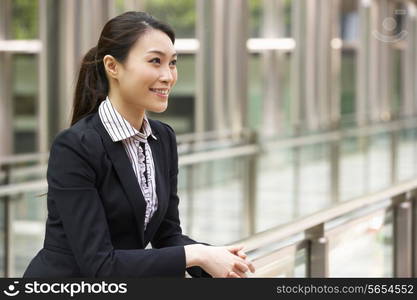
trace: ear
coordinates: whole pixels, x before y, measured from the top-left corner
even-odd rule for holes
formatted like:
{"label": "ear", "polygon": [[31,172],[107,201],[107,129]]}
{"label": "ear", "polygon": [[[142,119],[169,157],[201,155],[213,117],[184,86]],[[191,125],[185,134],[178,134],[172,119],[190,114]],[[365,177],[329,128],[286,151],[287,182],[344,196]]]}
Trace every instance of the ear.
{"label": "ear", "polygon": [[103,59],[103,63],[107,74],[111,77],[117,79],[119,74],[119,68],[120,68],[119,64],[115,58],[113,56],[109,55],[105,55]]}

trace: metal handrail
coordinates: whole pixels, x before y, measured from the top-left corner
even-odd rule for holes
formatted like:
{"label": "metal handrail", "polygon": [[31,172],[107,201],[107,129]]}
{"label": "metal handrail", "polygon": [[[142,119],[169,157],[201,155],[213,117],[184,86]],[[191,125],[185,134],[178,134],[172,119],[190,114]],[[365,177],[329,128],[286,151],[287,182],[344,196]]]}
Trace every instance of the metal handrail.
{"label": "metal handrail", "polygon": [[244,129],[238,131],[232,130],[212,131],[198,132],[182,134],[178,134],[176,139],[178,143],[190,143],[202,141],[206,141],[216,139],[220,139],[241,136],[250,135],[251,131],[249,129],[243,128]]}
{"label": "metal handrail", "polygon": [[43,153],[38,153],[40,152],[37,153],[19,154],[7,156],[0,157],[0,166],[5,165],[9,165],[23,163],[40,161],[43,160],[48,159],[49,155],[49,152]]}
{"label": "metal handrail", "polygon": [[314,134],[285,138],[286,139],[275,138],[271,138],[263,143],[267,149],[275,149],[288,148],[308,145],[340,140],[345,138],[354,137],[361,137],[373,135],[381,133],[388,133],[403,129],[417,128],[417,118],[411,118],[413,119],[399,120],[385,124],[384,123],[355,128],[349,128]]}
{"label": "metal handrail", "polygon": [[260,152],[260,146],[255,144],[249,144],[251,145],[238,146],[236,147],[210,151],[198,152],[190,154],[181,155],[179,158],[179,166],[183,166],[201,163],[204,162],[212,161],[229,158],[235,158],[243,156],[248,156],[256,154]]}
{"label": "metal handrail", "polygon": [[[272,137],[259,139],[259,143],[249,143],[242,146],[235,146],[227,151],[234,151],[231,149],[239,149],[239,147],[245,148],[249,146],[260,145],[259,150],[264,148],[269,150],[274,149],[289,148],[340,140],[349,137],[367,136],[387,132],[391,132],[402,129],[416,128],[417,118],[410,118],[403,120],[398,120],[387,123],[382,123],[356,128],[346,128],[327,132],[291,137]],[[43,160],[49,158],[49,153],[33,153],[29,154],[0,157],[0,165],[13,164]],[[176,138],[181,140],[184,135],[183,141],[197,141],[206,139],[232,136],[236,132],[230,131],[226,131],[220,132],[213,131],[209,132],[192,134],[180,135]],[[199,156],[202,158],[204,151],[185,155]],[[236,150],[237,156],[241,156],[240,150]],[[241,130],[240,135],[244,132],[248,133],[248,130]],[[217,150],[205,151],[211,153]],[[190,138],[194,135],[194,139]],[[204,157],[203,161],[207,161]],[[188,161],[188,158],[183,160]]]}
{"label": "metal handrail", "polygon": [[417,179],[413,179],[396,185],[375,193],[336,204],[326,209],[323,209],[313,214],[301,217],[291,222],[271,228],[265,231],[256,234],[249,238],[239,240],[233,243],[244,244],[247,251],[251,251],[269,244],[282,240],[298,233],[303,232],[315,226],[326,222],[359,209],[385,200],[417,188]]}
{"label": "metal handrail", "polygon": [[0,197],[17,195],[19,194],[31,192],[44,190],[48,187],[46,179],[42,179],[42,180],[31,181],[23,183],[19,183],[9,184],[4,186],[0,186]]}
{"label": "metal handrail", "polygon": [[[311,277],[327,277],[329,273],[329,249],[328,230],[324,226],[349,215],[350,223],[343,222],[332,227],[330,233],[341,226],[346,226],[359,219],[373,214],[377,211],[386,210],[392,210],[393,214],[393,266],[393,273],[395,277],[410,277],[417,276],[417,241],[415,237],[417,221],[417,178],[396,184],[395,184],[395,185],[377,192],[333,205],[310,215],[304,216],[292,221],[253,235],[247,238],[230,243],[243,245],[257,267],[262,270],[266,268],[265,261],[270,261],[269,257],[275,257],[290,246],[307,250],[306,255],[306,276]],[[263,276],[263,272],[257,273],[250,277]],[[265,254],[257,252],[269,249]],[[292,238],[292,242],[284,243]],[[354,216],[357,212],[362,214]],[[272,262],[277,265],[277,260]]]}
{"label": "metal handrail", "polygon": [[[46,172],[47,167],[47,163],[42,163],[44,164],[37,164],[29,166],[25,166],[16,168],[12,168],[7,172],[7,176],[16,180],[16,178],[22,178],[20,177],[39,175],[43,176]],[[0,178],[6,176],[6,172],[5,171],[1,172],[0,170]]]}
{"label": "metal handrail", "polygon": [[[179,166],[184,166],[204,162],[234,157],[246,156],[256,154],[259,150],[257,145],[249,145],[245,146],[241,146],[234,148],[209,151],[201,153],[189,154],[179,157]],[[0,186],[0,197],[5,196],[23,193],[41,189],[43,188],[47,188],[46,180],[39,180],[35,181],[30,181],[25,183],[21,183],[11,184],[4,186]],[[44,168],[44,166],[39,166],[39,169]]]}

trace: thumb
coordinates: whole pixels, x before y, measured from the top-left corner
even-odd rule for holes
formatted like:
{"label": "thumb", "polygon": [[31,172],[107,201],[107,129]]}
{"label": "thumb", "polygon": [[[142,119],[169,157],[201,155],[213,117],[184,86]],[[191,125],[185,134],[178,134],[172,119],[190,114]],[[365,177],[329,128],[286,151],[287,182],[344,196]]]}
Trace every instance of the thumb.
{"label": "thumb", "polygon": [[242,245],[230,245],[232,246],[228,246],[227,249],[232,252],[237,252],[243,249],[244,246]]}
{"label": "thumb", "polygon": [[237,255],[244,259],[248,258],[247,257],[247,255],[243,252],[239,251],[238,250]]}

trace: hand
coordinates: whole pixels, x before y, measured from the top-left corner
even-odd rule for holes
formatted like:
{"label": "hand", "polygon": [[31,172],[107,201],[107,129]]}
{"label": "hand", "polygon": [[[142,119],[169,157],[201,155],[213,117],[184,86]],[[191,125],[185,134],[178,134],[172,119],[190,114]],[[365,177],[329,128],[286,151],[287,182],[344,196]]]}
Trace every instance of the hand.
{"label": "hand", "polygon": [[[244,246],[242,245],[233,245],[227,247],[229,251],[233,254],[238,256],[244,260],[245,260],[250,271],[253,273],[255,272],[255,268],[250,260],[247,259],[247,255],[246,254],[243,250]],[[231,271],[230,273],[229,271],[228,277],[233,278],[239,278],[239,277],[236,273]]]}
{"label": "hand", "polygon": [[[254,269],[252,263],[248,263],[242,258],[238,255],[233,253],[234,249],[237,254],[241,249],[230,246],[221,247],[213,246],[203,246],[201,254],[201,266],[207,273],[216,278],[220,278],[231,277],[231,273],[233,277],[243,278],[247,277],[245,273],[250,269],[253,273]],[[239,254],[245,256],[244,252]]]}

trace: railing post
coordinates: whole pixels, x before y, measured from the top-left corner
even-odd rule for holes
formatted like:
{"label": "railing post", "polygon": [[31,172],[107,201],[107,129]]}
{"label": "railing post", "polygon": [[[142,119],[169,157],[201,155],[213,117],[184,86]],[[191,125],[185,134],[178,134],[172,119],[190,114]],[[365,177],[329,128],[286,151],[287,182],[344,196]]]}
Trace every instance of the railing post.
{"label": "railing post", "polygon": [[340,142],[341,141],[338,140],[330,142],[330,180],[331,184],[330,191],[331,196],[330,201],[332,203],[336,203],[340,201]]}
{"label": "railing post", "polygon": [[195,182],[194,178],[195,174],[194,169],[195,171],[195,164],[185,165],[186,176],[187,180],[186,181],[187,187],[186,185],[187,205],[187,209],[186,213],[187,217],[187,234],[193,235],[192,234],[193,223],[194,199],[194,194]]}
{"label": "railing post", "polygon": [[307,267],[307,277],[311,277],[315,278],[320,277],[329,277],[328,252],[328,240],[325,235],[324,225],[323,223],[316,226],[306,230],[305,234],[310,243]]}
{"label": "railing post", "polygon": [[411,202],[407,198],[405,193],[404,193],[392,198],[394,218],[393,220],[394,224],[394,230],[393,234],[394,238],[394,277],[412,277],[412,207]]}
{"label": "railing post", "polygon": [[290,149],[292,149],[292,165],[293,169],[294,183],[292,187],[293,201],[293,209],[292,216],[294,219],[299,217],[300,212],[301,210],[300,206],[301,182],[301,148],[298,146],[296,146]]}
{"label": "railing post", "polygon": [[392,131],[390,134],[390,150],[391,170],[391,176],[390,180],[391,184],[395,184],[397,180],[398,176],[397,161],[398,163],[398,142],[399,138],[398,135],[398,131]]}
{"label": "railing post", "polygon": [[[257,175],[258,159],[259,153],[247,157],[247,172],[243,172],[244,176],[243,182],[244,186],[244,215],[246,216],[244,225],[245,229],[245,236],[251,236],[255,234],[256,228],[256,222],[255,224],[256,216],[256,206],[257,184]],[[251,144],[259,144],[258,139],[256,132],[251,132],[249,142]]]}

